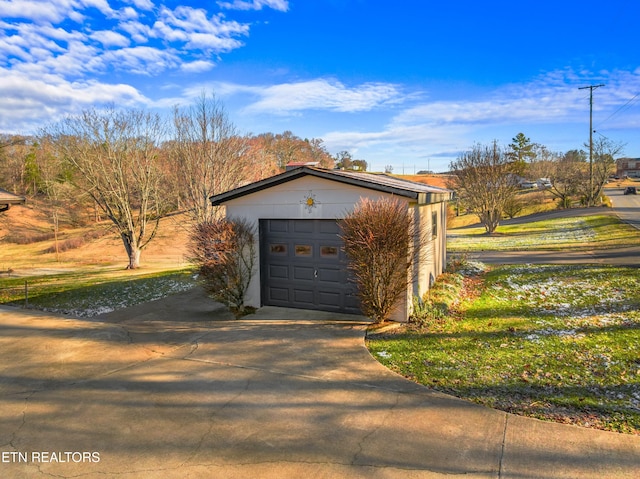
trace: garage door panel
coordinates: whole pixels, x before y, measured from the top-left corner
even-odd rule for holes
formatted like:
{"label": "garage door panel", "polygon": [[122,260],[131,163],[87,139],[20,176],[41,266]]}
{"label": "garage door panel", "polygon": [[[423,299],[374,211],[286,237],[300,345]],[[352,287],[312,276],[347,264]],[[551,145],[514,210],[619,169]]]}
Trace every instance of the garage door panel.
{"label": "garage door panel", "polygon": [[319,267],[317,271],[318,271],[317,279],[321,282],[328,283],[334,283],[338,285],[341,285],[344,278],[344,271],[337,268],[333,268]]}
{"label": "garage door panel", "polygon": [[318,296],[318,302],[320,306],[327,307],[338,309],[338,305],[342,302],[341,299],[341,293],[339,292],[323,291],[319,291]]}
{"label": "garage door panel", "polygon": [[307,289],[293,289],[294,295],[293,301],[299,306],[302,305],[314,306],[314,291]]}
{"label": "garage door panel", "polygon": [[271,287],[268,289],[269,293],[268,296],[271,301],[279,301],[287,303],[290,301],[289,289],[285,288],[279,288]]}
{"label": "garage door panel", "polygon": [[314,231],[314,226],[315,226],[313,221],[294,221],[293,224],[293,231],[296,233],[313,233]]}
{"label": "garage door panel", "polygon": [[271,220],[267,223],[268,225],[268,233],[285,233],[289,231],[289,224],[290,224],[289,220]]}
{"label": "garage door panel", "polygon": [[344,296],[344,307],[346,311],[351,312],[356,314],[360,314],[360,300],[355,294],[351,293]]}
{"label": "garage door panel", "polygon": [[294,280],[303,280],[313,281],[315,278],[315,271],[314,267],[310,266],[300,266],[294,265],[293,270],[294,274],[293,275]]}
{"label": "garage door panel", "polygon": [[318,226],[319,232],[325,234],[331,234],[336,235],[340,233],[340,229],[338,224],[337,221],[327,221],[325,222],[321,222]]}
{"label": "garage door panel", "polygon": [[268,268],[268,279],[285,280],[289,280],[289,267],[286,265],[277,265],[271,264]]}

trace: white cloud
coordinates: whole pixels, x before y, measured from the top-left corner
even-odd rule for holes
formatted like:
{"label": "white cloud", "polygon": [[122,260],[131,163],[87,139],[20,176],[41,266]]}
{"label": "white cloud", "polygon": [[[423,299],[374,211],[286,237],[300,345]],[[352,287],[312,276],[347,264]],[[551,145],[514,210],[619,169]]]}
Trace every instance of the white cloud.
{"label": "white cloud", "polygon": [[178,67],[181,62],[174,52],[170,50],[162,50],[157,48],[145,46],[138,46],[136,47],[126,48],[105,52],[102,58],[109,64],[117,64],[121,68],[132,73],[150,76],[157,75],[164,71]]}
{"label": "white cloud", "polygon": [[[108,0],[58,0],[54,2],[31,0],[0,0],[0,65],[22,72],[56,73],[80,76],[119,70],[127,74],[157,75],[168,70],[195,72],[209,70],[213,66],[212,55],[233,50],[243,45],[239,38],[248,34],[250,25],[228,20],[221,14],[209,14],[205,9],[180,6],[172,9],[162,6],[156,9],[150,0],[129,0],[136,8],[122,4],[118,10],[111,9]],[[62,22],[69,19],[80,22],[75,29]],[[100,25],[100,29],[92,30],[93,24]]]}
{"label": "white cloud", "polygon": [[397,104],[404,100],[403,94],[397,85],[381,83],[366,83],[350,88],[340,82],[323,79],[318,79],[303,82],[287,83],[264,87],[237,87],[240,91],[245,90],[261,98],[247,107],[247,111],[280,114],[285,114],[305,110],[325,110],[337,112],[356,112],[372,110],[383,105]]}
{"label": "white cloud", "polygon": [[180,67],[182,71],[190,73],[198,73],[208,71],[215,67],[215,63],[209,61],[203,60],[200,60],[187,63],[183,63]]}
{"label": "white cloud", "polygon": [[151,27],[138,21],[132,20],[131,21],[121,22],[118,27],[123,31],[129,34],[134,42],[138,44],[146,43],[151,35],[152,29]]}
{"label": "white cloud", "polygon": [[91,38],[101,43],[106,47],[128,47],[130,44],[130,40],[126,37],[118,32],[110,31],[103,30],[94,32],[90,36]]}
{"label": "white cloud", "polygon": [[594,111],[605,111],[632,97],[632,92],[640,92],[640,68],[634,72],[623,71],[609,72],[602,72],[598,75],[601,79],[594,80],[594,75],[589,72],[576,73],[570,70],[553,72],[544,75],[526,84],[510,85],[492,91],[483,98],[428,102],[417,105],[404,111],[394,118],[393,124],[401,126],[424,123],[432,125],[477,125],[521,123],[543,124],[582,121],[588,108],[588,94],[578,88],[594,82],[606,81],[610,86],[598,92],[598,100],[594,105]]}
{"label": "white cloud", "polygon": [[220,15],[207,16],[207,12],[202,9],[196,9],[189,7],[181,6],[173,10],[162,8],[158,18],[153,27],[153,35],[168,41],[185,43],[186,48],[192,50],[200,50],[217,52],[227,52],[244,45],[236,37],[248,34],[250,26],[233,21],[227,21]]}
{"label": "white cloud", "polygon": [[72,7],[68,2],[54,2],[31,0],[0,0],[0,17],[4,19],[12,18],[29,20],[38,23],[58,23],[67,18],[71,18]]}
{"label": "white cloud", "polygon": [[217,2],[220,7],[229,9],[244,10],[260,10],[265,7],[284,12],[288,11],[288,0],[234,0],[231,2],[227,2],[221,1]]}
{"label": "white cloud", "polygon": [[94,81],[83,81],[71,82],[60,76],[46,75],[40,78],[0,68],[0,95],[4,100],[0,104],[0,131],[19,133],[32,133],[36,129],[46,124],[60,119],[67,114],[77,113],[89,107],[102,104],[116,103],[123,106],[132,106],[149,103],[147,99],[131,86],[120,84],[106,84]]}
{"label": "white cloud", "polygon": [[153,10],[154,6],[154,4],[149,0],[131,0],[131,4],[132,2],[136,7],[137,8],[142,10],[149,11]]}
{"label": "white cloud", "polygon": [[139,14],[138,13],[134,8],[130,7],[125,7],[118,12],[118,17],[121,21],[134,20],[135,20],[139,18]]}
{"label": "white cloud", "polygon": [[191,49],[210,50],[217,52],[227,52],[240,47],[244,44],[236,39],[220,37],[219,35],[208,33],[194,33],[189,36],[189,40],[185,46]]}

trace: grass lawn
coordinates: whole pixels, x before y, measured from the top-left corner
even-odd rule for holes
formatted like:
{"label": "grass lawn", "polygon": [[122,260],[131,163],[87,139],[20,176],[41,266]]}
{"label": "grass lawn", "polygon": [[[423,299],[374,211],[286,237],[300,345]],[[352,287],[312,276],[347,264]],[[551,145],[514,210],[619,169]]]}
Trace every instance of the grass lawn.
{"label": "grass lawn", "polygon": [[149,272],[107,268],[79,269],[65,273],[23,277],[8,277],[0,278],[0,304],[25,306],[25,281],[28,289],[28,306],[32,308],[62,314],[69,314],[80,317],[89,317],[164,297],[164,296],[191,288],[196,284],[189,269]]}
{"label": "grass lawn", "polygon": [[502,410],[532,417],[640,435],[640,269],[599,266],[503,266],[466,281],[466,293],[457,313],[419,325],[410,325],[396,331],[369,336],[367,344],[374,357],[394,371],[432,388]]}
{"label": "grass lawn", "polygon": [[447,247],[449,252],[512,251],[534,249],[539,249],[549,250],[607,248],[637,245],[640,240],[640,232],[629,225],[620,221],[617,217],[606,215],[596,215],[579,217],[558,218],[515,225],[509,225],[499,226],[494,234],[486,235],[484,227],[449,230],[447,234]]}

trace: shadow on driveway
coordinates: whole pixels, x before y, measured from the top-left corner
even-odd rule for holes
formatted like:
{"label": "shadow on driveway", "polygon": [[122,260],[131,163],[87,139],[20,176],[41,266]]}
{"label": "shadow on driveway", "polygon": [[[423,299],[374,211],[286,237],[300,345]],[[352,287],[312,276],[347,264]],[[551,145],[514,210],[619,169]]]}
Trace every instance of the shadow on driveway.
{"label": "shadow on driveway", "polygon": [[[256,316],[236,321],[195,290],[90,320],[63,318],[41,313],[0,307],[0,444],[2,477],[31,477],[42,475],[126,478],[241,477],[280,478],[297,477],[438,478],[458,474],[476,478],[635,477],[640,469],[640,438],[515,417],[432,391],[390,372],[371,357],[364,344],[367,321],[360,317],[332,319],[312,312],[295,310],[260,310]],[[67,452],[95,452],[100,461],[50,461],[53,451],[57,458]]]}

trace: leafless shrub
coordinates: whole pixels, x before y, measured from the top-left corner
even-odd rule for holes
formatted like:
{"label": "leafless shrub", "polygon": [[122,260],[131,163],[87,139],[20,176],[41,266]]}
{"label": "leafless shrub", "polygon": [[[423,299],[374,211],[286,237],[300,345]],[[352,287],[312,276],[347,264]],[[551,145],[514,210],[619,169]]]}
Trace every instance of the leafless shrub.
{"label": "leafless shrub", "polygon": [[69,238],[65,240],[57,242],[57,246],[55,244],[45,249],[43,253],[47,254],[52,253],[59,253],[79,248],[91,241],[102,237],[106,234],[106,230],[91,230],[84,233],[82,237],[77,237]]}
{"label": "leafless shrub", "polygon": [[19,245],[26,245],[49,240],[54,238],[54,232],[43,232],[41,233],[31,233],[9,234],[4,236],[3,240],[8,243],[18,244]]}
{"label": "leafless shrub", "polygon": [[58,253],[67,251],[79,248],[85,244],[85,240],[80,237],[70,238],[63,241],[59,241],[57,244],[57,250],[55,244],[47,248],[42,252],[46,254],[51,253]]}
{"label": "leafless shrub", "polygon": [[[412,248],[417,237],[415,225],[404,204],[396,199],[382,199],[374,201],[365,198],[358,203],[353,212],[346,217],[342,223],[342,238],[345,244],[344,248],[349,260],[349,267],[352,272],[359,291],[362,312],[376,322],[383,322],[389,318],[395,305],[406,293],[408,285],[412,280],[410,272]],[[420,239],[423,246],[426,240]]]}
{"label": "leafless shrub", "polygon": [[244,313],[244,301],[252,275],[255,260],[254,227],[247,221],[242,219],[222,218],[197,224],[191,232],[189,250],[190,260],[196,265],[202,287],[217,301],[226,304],[235,315],[240,318]]}

